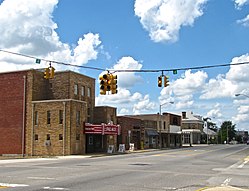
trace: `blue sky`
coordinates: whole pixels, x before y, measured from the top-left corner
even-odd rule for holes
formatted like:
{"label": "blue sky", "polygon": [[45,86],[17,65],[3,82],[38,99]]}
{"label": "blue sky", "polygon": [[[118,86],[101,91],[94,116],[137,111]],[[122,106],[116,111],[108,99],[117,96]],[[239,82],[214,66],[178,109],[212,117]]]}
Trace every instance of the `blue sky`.
{"label": "blue sky", "polygon": [[[104,1],[94,0],[76,0],[72,1],[46,0],[41,1],[23,0],[18,2],[14,0],[0,0],[0,31],[2,35],[0,41],[0,49],[78,65],[96,67],[106,69],[134,69],[139,70],[154,69],[165,70],[169,69],[224,64],[249,61],[249,48],[248,44],[249,30],[249,0],[140,0],[127,0],[123,1],[109,0]],[[96,78],[96,105],[107,105],[117,107],[118,115],[146,113],[158,113],[160,105],[171,101],[175,104],[165,104],[161,111],[177,113],[184,111],[191,111],[195,114],[210,118],[219,125],[225,120],[231,120],[236,124],[237,128],[249,130],[249,99],[245,96],[234,97],[235,93],[249,94],[249,65],[237,66],[199,70],[193,70],[179,71],[175,76],[171,71],[163,74],[169,76],[170,86],[163,88],[157,88],[157,77],[162,73],[116,73],[118,77],[118,95],[99,95],[99,84],[98,77],[101,71],[70,67],[53,64],[57,71],[64,70],[72,70]],[[47,63],[43,62],[39,65],[34,63],[32,59],[22,58],[0,52],[1,72],[34,68],[47,67]]]}

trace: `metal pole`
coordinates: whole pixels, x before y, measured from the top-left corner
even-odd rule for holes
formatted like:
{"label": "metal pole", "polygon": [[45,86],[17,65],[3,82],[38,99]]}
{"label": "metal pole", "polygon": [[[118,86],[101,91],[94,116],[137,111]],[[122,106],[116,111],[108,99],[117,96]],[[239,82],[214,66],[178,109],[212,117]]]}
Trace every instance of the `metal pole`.
{"label": "metal pole", "polygon": [[161,137],[162,124],[161,111],[162,104],[161,106],[160,104],[159,115],[160,118],[159,123],[159,129],[160,127],[159,132],[159,147],[161,150],[162,146],[162,135]]}
{"label": "metal pole", "polygon": [[228,125],[227,128],[227,145],[228,143],[228,139],[229,141],[228,134]]}

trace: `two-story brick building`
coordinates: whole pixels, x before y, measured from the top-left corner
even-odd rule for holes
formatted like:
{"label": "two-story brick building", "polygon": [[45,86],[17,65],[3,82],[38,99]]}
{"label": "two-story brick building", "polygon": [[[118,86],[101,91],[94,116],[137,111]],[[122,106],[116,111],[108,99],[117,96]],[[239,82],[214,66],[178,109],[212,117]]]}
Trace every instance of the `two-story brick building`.
{"label": "two-story brick building", "polygon": [[4,73],[0,73],[0,88],[1,86],[0,101],[0,132],[0,154],[44,155],[56,155],[83,154],[86,150],[85,146],[84,123],[93,121],[93,114],[95,103],[95,79],[71,71],[57,72],[54,78],[48,80],[43,77],[43,70],[27,70],[25,71],[19,71]]}

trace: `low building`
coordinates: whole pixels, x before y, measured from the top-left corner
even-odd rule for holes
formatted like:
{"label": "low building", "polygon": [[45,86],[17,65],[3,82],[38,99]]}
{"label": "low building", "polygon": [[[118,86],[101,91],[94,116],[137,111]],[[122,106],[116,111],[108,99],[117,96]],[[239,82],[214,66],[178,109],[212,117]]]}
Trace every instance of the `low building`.
{"label": "low building", "polygon": [[[140,120],[141,126],[140,124],[141,129],[140,132],[144,132],[144,137],[142,141],[144,148],[158,148],[175,147],[179,147],[182,145],[181,140],[181,116],[175,114],[167,113],[163,113],[163,115],[156,114],[152,114],[134,115],[122,116],[124,119],[124,117],[136,119]],[[121,130],[124,131],[128,131],[131,129],[127,130],[127,125],[121,125],[123,129]],[[130,127],[133,125],[129,123]],[[128,122],[131,123],[131,121]]]}
{"label": "low building", "polygon": [[198,115],[194,115],[193,112],[182,112],[182,143],[185,144],[200,144],[201,142],[201,136],[203,132],[203,128],[204,122],[202,119],[202,117]]}

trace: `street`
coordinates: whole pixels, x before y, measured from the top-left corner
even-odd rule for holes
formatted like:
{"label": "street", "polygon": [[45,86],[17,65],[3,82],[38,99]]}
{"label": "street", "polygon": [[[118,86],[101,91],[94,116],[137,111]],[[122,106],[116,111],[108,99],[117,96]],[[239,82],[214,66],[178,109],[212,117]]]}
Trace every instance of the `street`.
{"label": "street", "polygon": [[157,150],[145,152],[107,156],[72,156],[49,158],[0,160],[0,187],[4,190],[23,190],[27,191],[50,190],[65,190],[108,191],[149,191],[153,190],[162,191],[195,191],[207,187],[230,186],[249,189],[249,145],[237,145],[209,145],[167,150]]}

